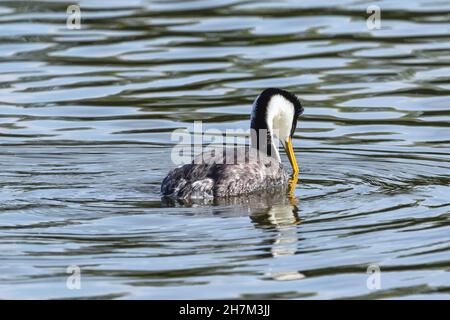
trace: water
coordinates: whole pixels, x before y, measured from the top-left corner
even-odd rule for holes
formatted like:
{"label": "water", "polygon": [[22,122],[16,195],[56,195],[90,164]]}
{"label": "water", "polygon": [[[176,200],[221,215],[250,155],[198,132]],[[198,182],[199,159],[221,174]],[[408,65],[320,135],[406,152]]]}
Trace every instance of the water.
{"label": "water", "polygon": [[[450,1],[377,1],[382,11],[382,29],[370,31],[366,25],[366,9],[373,1],[123,1],[81,1],[82,30],[67,30],[65,24],[67,3],[62,1],[0,1],[0,298],[311,298],[450,298]],[[263,195],[224,203],[184,205],[161,202],[159,184],[173,164],[168,160],[174,143],[169,136],[175,128],[192,128],[193,120],[204,120],[203,129],[247,129],[251,102],[262,89],[273,86],[290,90],[299,95],[306,110],[296,130],[294,144],[301,170],[295,195],[299,202],[292,204],[283,194],[273,198]],[[67,267],[73,265],[81,267],[81,290],[70,290],[66,287]],[[381,289],[367,288],[367,267],[373,264],[380,268]]]}

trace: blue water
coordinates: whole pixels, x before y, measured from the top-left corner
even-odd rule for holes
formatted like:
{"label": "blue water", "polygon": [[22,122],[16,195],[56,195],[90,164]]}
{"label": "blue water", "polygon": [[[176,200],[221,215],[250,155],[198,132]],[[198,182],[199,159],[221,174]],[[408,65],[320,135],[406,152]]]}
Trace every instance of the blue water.
{"label": "blue water", "polygon": [[[377,1],[381,11],[381,30],[368,30],[366,9],[373,1],[118,1],[85,1],[81,1],[81,30],[66,29],[67,1],[0,1],[0,298],[121,298],[126,299],[305,298],[316,299],[367,298],[449,299],[450,287],[450,3],[446,1]],[[283,195],[269,197],[262,195],[211,204],[186,205],[161,202],[159,186],[167,171],[176,165],[169,161],[172,148],[171,131],[181,127],[192,131],[194,121],[203,120],[203,129],[248,129],[251,103],[263,88],[274,86],[290,90],[299,96],[305,108],[294,136],[294,145],[301,170],[293,204]],[[80,289],[69,289],[67,267],[76,266],[81,271]],[[369,264],[379,267],[379,288],[367,287]]]}

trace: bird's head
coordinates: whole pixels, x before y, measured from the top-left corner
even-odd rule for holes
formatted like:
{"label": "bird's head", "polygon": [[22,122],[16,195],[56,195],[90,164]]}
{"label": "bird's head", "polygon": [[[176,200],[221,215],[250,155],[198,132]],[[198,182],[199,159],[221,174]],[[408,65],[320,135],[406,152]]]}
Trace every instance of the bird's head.
{"label": "bird's head", "polygon": [[273,143],[275,138],[278,138],[284,147],[295,174],[299,171],[292,145],[292,137],[295,131],[298,117],[303,113],[303,108],[298,98],[293,94],[285,90],[274,88],[267,88],[254,101],[251,118],[251,128],[256,134],[256,141],[252,141],[252,145],[258,149],[262,147],[268,147],[267,153],[272,156],[272,148],[275,156],[280,162],[280,157],[277,149]]}

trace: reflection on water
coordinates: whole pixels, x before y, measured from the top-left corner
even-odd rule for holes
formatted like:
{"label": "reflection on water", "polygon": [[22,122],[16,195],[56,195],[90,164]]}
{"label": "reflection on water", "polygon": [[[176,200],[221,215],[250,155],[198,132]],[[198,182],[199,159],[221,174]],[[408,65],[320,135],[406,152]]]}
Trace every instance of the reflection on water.
{"label": "reflection on water", "polygon": [[[273,258],[295,255],[298,244],[297,224],[301,222],[298,214],[299,210],[296,204],[291,201],[293,200],[286,197],[279,198],[274,202],[264,208],[257,208],[253,207],[249,209],[250,217],[256,226],[271,231],[275,231],[275,236],[270,250]],[[275,280],[298,280],[306,277],[297,270],[286,270],[280,271],[277,267],[277,259],[274,259],[266,276]],[[270,197],[271,200],[276,197]]]}
{"label": "reflection on water", "polygon": [[[120,1],[81,1],[82,29],[69,31],[65,26],[67,2],[57,1],[0,1],[0,261],[0,297],[66,298],[73,297],[125,298],[449,298],[450,232],[450,125],[450,37],[449,4],[441,1],[376,1],[382,12],[381,30],[366,29],[366,8],[374,1],[244,1],[236,0],[164,1],[138,0]],[[179,127],[192,131],[194,120],[203,120],[203,129],[247,129],[251,103],[263,88],[274,86],[298,93],[305,108],[293,140],[301,171],[291,196],[281,191],[206,203],[183,203],[160,200],[160,183],[170,168],[171,132]],[[371,264],[380,265],[382,289],[373,291],[366,287],[366,268]],[[67,266],[76,265],[81,268],[82,290],[66,289]]]}

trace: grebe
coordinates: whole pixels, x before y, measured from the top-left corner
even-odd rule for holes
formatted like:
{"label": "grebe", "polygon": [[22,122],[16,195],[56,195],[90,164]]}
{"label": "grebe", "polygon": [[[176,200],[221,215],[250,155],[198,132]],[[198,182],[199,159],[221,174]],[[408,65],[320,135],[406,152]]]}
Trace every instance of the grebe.
{"label": "grebe", "polygon": [[[163,181],[161,187],[162,195],[180,199],[199,198],[222,198],[250,193],[260,190],[264,190],[286,185],[289,180],[289,175],[283,168],[278,150],[275,145],[275,138],[279,139],[285,150],[293,170],[293,179],[296,184],[296,177],[299,171],[292,145],[292,137],[297,125],[297,119],[304,111],[298,98],[293,94],[285,90],[274,88],[264,90],[256,99],[253,104],[251,116],[251,147],[244,147],[224,148],[223,152],[203,153],[191,163],[176,168],[169,172]],[[234,161],[229,162],[229,154],[233,155]],[[246,161],[235,161],[241,159]]]}

